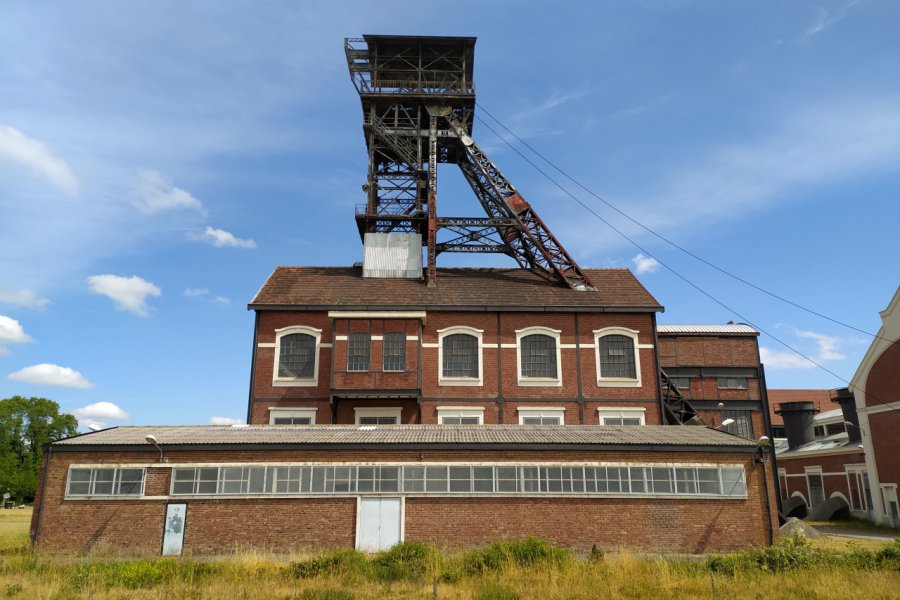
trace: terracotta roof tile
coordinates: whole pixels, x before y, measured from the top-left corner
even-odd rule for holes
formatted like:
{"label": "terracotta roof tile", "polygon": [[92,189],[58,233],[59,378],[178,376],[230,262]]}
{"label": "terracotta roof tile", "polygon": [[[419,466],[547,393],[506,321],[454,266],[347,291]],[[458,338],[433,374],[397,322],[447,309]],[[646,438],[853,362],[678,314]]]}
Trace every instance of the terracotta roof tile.
{"label": "terracotta roof tile", "polygon": [[437,286],[430,288],[421,280],[363,278],[361,267],[292,267],[282,266],[276,268],[249,305],[251,309],[267,307],[307,307],[311,308],[352,307],[359,309],[413,308],[438,310],[442,309],[481,310],[496,308],[542,310],[567,309],[601,311],[662,311],[662,306],[627,269],[585,269],[596,291],[579,291],[549,282],[525,269],[448,268],[438,270]]}

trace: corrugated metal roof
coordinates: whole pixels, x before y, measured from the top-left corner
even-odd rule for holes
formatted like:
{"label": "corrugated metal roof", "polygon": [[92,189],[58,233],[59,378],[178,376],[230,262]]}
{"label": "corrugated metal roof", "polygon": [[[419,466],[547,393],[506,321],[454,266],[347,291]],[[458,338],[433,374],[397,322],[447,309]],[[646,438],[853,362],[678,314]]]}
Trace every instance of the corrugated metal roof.
{"label": "corrugated metal roof", "polygon": [[89,433],[55,442],[53,446],[146,445],[145,437],[152,434],[161,445],[231,445],[240,444],[335,445],[347,444],[384,445],[451,444],[502,445],[570,445],[740,447],[756,446],[754,442],[723,432],[696,426],[533,426],[511,425],[391,425],[369,426],[345,425],[254,425],[229,427],[215,426],[140,426],[120,427]]}
{"label": "corrugated metal roof", "polygon": [[665,334],[665,333],[706,334],[734,334],[757,335],[760,333],[751,326],[744,324],[659,324],[657,327],[658,333]]}
{"label": "corrugated metal roof", "polygon": [[402,279],[387,280],[362,277],[362,269],[345,267],[282,267],[275,269],[250,304],[250,308],[275,307],[312,309],[316,308],[365,307],[371,309],[410,308],[440,310],[473,310],[523,308],[535,310],[635,311],[646,312],[662,310],[662,306],[627,269],[584,269],[596,290],[575,291],[560,284],[549,282],[536,274],[522,268],[508,269],[457,268],[437,269],[437,287],[428,287],[422,280]]}

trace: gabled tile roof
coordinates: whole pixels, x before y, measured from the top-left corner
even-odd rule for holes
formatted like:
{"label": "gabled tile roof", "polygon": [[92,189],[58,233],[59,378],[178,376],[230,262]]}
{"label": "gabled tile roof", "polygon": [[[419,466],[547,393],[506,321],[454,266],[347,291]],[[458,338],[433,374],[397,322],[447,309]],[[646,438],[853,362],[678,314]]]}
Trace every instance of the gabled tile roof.
{"label": "gabled tile roof", "polygon": [[456,445],[507,446],[512,445],[537,446],[617,446],[644,447],[665,446],[695,447],[699,450],[713,447],[739,449],[754,448],[755,442],[723,432],[699,426],[547,426],[509,425],[392,425],[370,426],[346,425],[254,425],[250,426],[140,426],[120,427],[89,433],[55,442],[53,446],[88,449],[92,446],[121,445],[151,447],[144,438],[151,433],[162,447],[174,445],[294,445],[300,447],[307,445]]}
{"label": "gabled tile roof", "polygon": [[249,305],[250,309],[267,308],[347,308],[377,310],[391,309],[474,310],[496,309],[503,310],[576,310],[622,312],[629,311],[648,312],[664,310],[659,303],[627,269],[585,269],[596,291],[577,291],[548,281],[529,271],[522,269],[451,268],[438,270],[436,287],[429,288],[422,280],[363,278],[361,267],[294,267],[282,266],[276,268]]}

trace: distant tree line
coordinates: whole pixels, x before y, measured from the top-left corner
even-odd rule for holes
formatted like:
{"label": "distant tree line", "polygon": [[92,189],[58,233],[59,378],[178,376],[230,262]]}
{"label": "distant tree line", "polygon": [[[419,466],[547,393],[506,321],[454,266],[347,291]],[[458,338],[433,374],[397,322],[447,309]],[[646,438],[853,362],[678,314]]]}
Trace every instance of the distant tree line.
{"label": "distant tree line", "polygon": [[15,396],[0,400],[0,496],[8,492],[16,503],[34,500],[41,464],[43,446],[47,443],[66,437],[76,435],[78,422],[76,418],[69,414],[60,414],[58,403],[45,398]]}

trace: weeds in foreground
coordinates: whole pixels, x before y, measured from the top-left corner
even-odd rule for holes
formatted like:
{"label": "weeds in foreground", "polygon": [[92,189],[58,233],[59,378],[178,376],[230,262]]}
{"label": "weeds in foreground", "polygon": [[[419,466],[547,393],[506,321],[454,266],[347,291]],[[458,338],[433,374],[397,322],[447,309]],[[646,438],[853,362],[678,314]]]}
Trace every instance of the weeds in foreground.
{"label": "weeds in foreground", "polygon": [[771,547],[715,556],[703,562],[641,557],[625,553],[605,554],[598,549],[581,561],[570,552],[534,537],[522,540],[498,541],[484,548],[449,554],[423,544],[403,543],[381,554],[366,555],[347,548],[288,562],[257,552],[210,560],[160,558],[149,560],[87,560],[71,563],[28,554],[0,556],[0,597],[53,599],[88,598],[92,600],[133,599],[259,598],[276,600],[364,600],[385,598],[507,600],[584,600],[597,598],[672,599],[767,597],[806,599],[900,598],[900,540],[872,550],[849,544],[841,550],[823,549],[804,539],[783,539]]}

